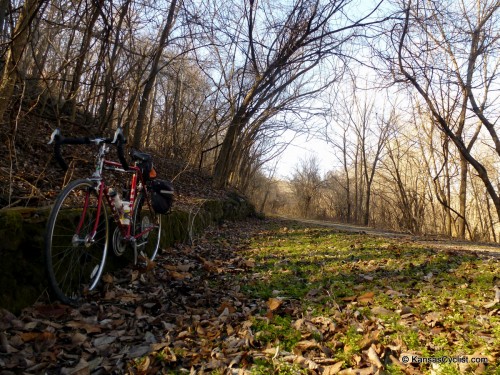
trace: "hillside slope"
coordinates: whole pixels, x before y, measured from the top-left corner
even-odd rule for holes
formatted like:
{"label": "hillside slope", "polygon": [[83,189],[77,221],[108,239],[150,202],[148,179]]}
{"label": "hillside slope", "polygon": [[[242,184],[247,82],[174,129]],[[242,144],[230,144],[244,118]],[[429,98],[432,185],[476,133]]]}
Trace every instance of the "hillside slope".
{"label": "hillside slope", "polygon": [[[35,114],[29,114],[22,117],[20,121],[11,124],[10,129],[4,128],[0,135],[0,154],[3,155],[0,167],[0,208],[20,206],[25,207],[40,207],[48,205],[53,201],[64,183],[76,178],[89,176],[94,167],[96,147],[91,145],[64,146],[63,153],[71,168],[67,173],[63,172],[53,157],[53,148],[47,144],[52,132],[57,126],[56,120],[48,121]],[[172,160],[162,155],[149,150],[140,150],[152,153],[155,167],[160,178],[173,180],[176,193],[176,205],[189,205],[199,198],[215,198],[225,196],[226,191],[213,189],[211,176],[192,167],[180,160]],[[68,123],[62,123],[60,127],[63,135],[70,137],[95,136],[110,136],[113,134],[98,134],[95,128]],[[110,159],[117,160],[115,151],[112,147],[109,155]],[[118,184],[124,184],[123,176],[115,175]]]}

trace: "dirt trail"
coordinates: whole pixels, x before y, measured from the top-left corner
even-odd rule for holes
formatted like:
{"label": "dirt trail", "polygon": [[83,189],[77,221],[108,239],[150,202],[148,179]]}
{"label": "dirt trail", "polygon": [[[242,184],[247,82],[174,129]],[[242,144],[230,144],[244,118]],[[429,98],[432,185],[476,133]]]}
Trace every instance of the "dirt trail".
{"label": "dirt trail", "polygon": [[281,217],[282,219],[295,221],[310,224],[330,227],[340,231],[392,238],[413,243],[430,248],[445,250],[473,252],[481,256],[492,257],[500,259],[500,244],[492,243],[476,242],[432,236],[417,236],[410,234],[384,230],[368,227],[317,220],[301,219],[286,217]]}

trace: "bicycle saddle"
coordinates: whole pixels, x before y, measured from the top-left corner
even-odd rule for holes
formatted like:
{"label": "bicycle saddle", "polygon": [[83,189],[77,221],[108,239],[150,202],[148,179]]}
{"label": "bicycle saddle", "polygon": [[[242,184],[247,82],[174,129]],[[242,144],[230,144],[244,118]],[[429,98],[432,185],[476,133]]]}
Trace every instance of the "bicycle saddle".
{"label": "bicycle saddle", "polygon": [[130,153],[131,156],[134,161],[151,161],[152,159],[151,155],[147,153],[141,152],[136,150],[132,150]]}

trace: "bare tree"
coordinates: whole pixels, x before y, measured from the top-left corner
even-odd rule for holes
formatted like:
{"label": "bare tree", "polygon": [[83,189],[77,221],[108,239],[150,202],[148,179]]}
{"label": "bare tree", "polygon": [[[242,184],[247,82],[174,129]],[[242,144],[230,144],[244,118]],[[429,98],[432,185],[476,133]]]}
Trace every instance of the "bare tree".
{"label": "bare tree", "polygon": [[14,92],[14,88],[19,76],[19,66],[26,49],[30,40],[31,33],[30,28],[35,18],[37,17],[40,10],[45,1],[41,0],[28,0],[24,3],[12,34],[10,44],[5,59],[3,72],[1,77],[0,90],[0,121],[2,120],[5,112],[8,107]]}
{"label": "bare tree", "polygon": [[115,69],[118,63],[118,57],[123,47],[120,42],[120,39],[123,38],[122,33],[122,27],[129,9],[132,0],[126,0],[119,9],[118,14],[118,20],[116,25],[112,25],[114,29],[108,28],[106,31],[109,37],[113,36],[111,33],[114,31],[113,44],[108,54],[109,58],[107,60],[107,68],[105,72],[103,83],[103,92],[97,115],[99,122],[99,129],[102,131],[106,129],[110,125],[113,112],[116,102],[117,89],[113,84]]}
{"label": "bare tree", "polygon": [[140,104],[134,134],[132,147],[139,148],[142,144],[142,139],[145,119],[147,110],[149,107],[150,96],[153,88],[156,77],[159,71],[159,65],[161,56],[169,41],[169,36],[173,26],[177,9],[177,0],[171,0],[168,14],[153,57],[149,74],[145,82]]}
{"label": "bare tree", "polygon": [[[387,146],[387,157],[383,164],[387,177],[383,173],[384,184],[390,186],[391,194],[385,193],[386,200],[392,198],[395,200],[392,205],[394,210],[393,214],[397,221],[393,223],[395,229],[407,231],[417,234],[425,233],[424,225],[426,208],[426,200],[425,193],[428,187],[424,182],[427,177],[421,173],[422,168],[418,159],[414,154],[416,140],[405,140],[401,134],[400,137],[394,138]],[[388,211],[389,206],[385,205],[384,210]]]}
{"label": "bare tree", "polygon": [[[404,19],[399,28],[394,29],[393,42],[397,55],[397,75],[399,79],[415,89],[426,104],[437,126],[457,148],[463,158],[461,165],[460,216],[465,217],[466,198],[467,164],[472,166],[484,184],[500,218],[500,197],[487,169],[475,149],[475,141],[484,128],[489,136],[489,143],[500,157],[500,140],[494,125],[499,114],[498,104],[490,94],[490,90],[495,83],[500,62],[498,57],[500,4],[498,0],[480,2],[480,6],[471,3],[453,2],[438,2],[419,0],[414,2],[404,2]],[[465,223],[461,223],[460,235],[464,235]]]}
{"label": "bare tree", "polygon": [[323,181],[320,174],[318,159],[313,156],[306,159],[301,160],[297,166],[290,182],[292,188],[295,194],[300,215],[305,218],[311,217],[318,208],[319,194]]}
{"label": "bare tree", "polygon": [[71,84],[68,92],[66,95],[66,102],[69,103],[72,121],[74,121],[76,114],[76,99],[81,83],[81,78],[87,55],[92,40],[92,36],[98,18],[102,11],[103,4],[103,0],[97,0],[90,5],[87,9],[84,9],[83,14],[87,15],[88,19],[85,23],[87,26],[83,34],[79,52],[78,53],[75,63],[75,67],[72,75]]}
{"label": "bare tree", "polygon": [[[214,170],[214,180],[216,185],[223,186],[230,182],[239,172],[240,161],[244,156],[240,148],[241,144],[247,143],[248,128],[254,128],[256,132],[269,119],[302,102],[304,111],[307,111],[306,99],[319,92],[331,82],[338,79],[345,67],[344,60],[348,54],[346,41],[353,38],[357,31],[378,21],[371,18],[373,11],[352,20],[344,13],[348,11],[349,1],[322,1],[296,0],[292,2],[260,2],[252,0],[243,4],[239,2],[226,2],[225,6],[211,7],[211,2],[206,2],[207,13],[216,20],[206,30],[216,54],[220,55],[224,54],[228,57],[221,60],[231,68],[220,73],[229,100],[228,117],[224,135]],[[321,81],[314,75],[319,73],[314,70],[332,56],[337,58],[330,61],[328,78]]]}
{"label": "bare tree", "polygon": [[375,99],[377,95],[369,96],[367,88],[361,89],[356,87],[357,83],[353,77],[349,89],[340,91],[331,104],[330,114],[327,118],[327,124],[324,134],[325,139],[334,149],[340,151],[334,153],[342,164],[346,183],[344,187],[347,194],[347,207],[348,217],[351,217],[351,206],[354,206],[353,219],[365,225],[369,225],[370,217],[370,205],[372,197],[372,187],[378,164],[396,118],[395,110],[391,109],[390,115],[384,114],[385,108],[376,106]]}
{"label": "bare tree", "polygon": [[[8,15],[9,9],[9,0],[0,0],[0,35],[4,35],[4,36],[8,34],[6,28],[6,24],[7,24],[6,20]],[[2,42],[5,42],[2,37]]]}

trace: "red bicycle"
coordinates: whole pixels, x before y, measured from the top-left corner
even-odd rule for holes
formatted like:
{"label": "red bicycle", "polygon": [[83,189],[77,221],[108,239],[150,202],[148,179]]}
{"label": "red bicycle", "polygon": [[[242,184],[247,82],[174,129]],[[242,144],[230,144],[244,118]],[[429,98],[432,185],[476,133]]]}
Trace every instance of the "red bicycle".
{"label": "red bicycle", "polygon": [[[134,150],[130,154],[134,165],[129,166],[124,155],[125,138],[121,128],[117,128],[113,138],[64,138],[58,128],[53,132],[49,144],[54,143],[55,158],[64,170],[68,167],[61,153],[61,146],[65,144],[93,144],[98,146],[95,169],[91,177],[71,181],[61,192],[55,202],[48,219],[45,242],[45,260],[50,286],[56,297],[65,303],[75,305],[97,286],[105,266],[109,243],[116,255],[121,256],[128,251],[132,251],[134,265],[139,260],[154,260],[158,252],[161,234],[161,214],[167,213],[172,205],[173,189],[169,181],[157,180],[151,155]],[[108,186],[103,175],[104,170],[131,174],[128,185],[123,188],[121,198],[118,189]],[[106,155],[109,151],[110,145],[116,145],[119,162],[106,159]],[[117,225],[111,239],[110,232],[110,223],[111,219]]]}

